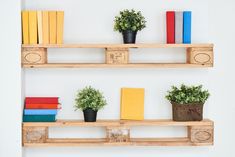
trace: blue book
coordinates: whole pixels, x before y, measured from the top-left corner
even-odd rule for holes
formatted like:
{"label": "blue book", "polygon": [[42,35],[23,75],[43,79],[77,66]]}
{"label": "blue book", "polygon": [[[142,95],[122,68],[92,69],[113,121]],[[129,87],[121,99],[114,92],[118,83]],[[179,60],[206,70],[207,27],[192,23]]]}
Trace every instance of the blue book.
{"label": "blue book", "polygon": [[57,110],[55,109],[25,109],[24,111],[24,115],[56,115],[57,114]]}
{"label": "blue book", "polygon": [[188,44],[192,43],[191,42],[191,13],[192,15],[191,11],[184,11],[183,14],[183,43]]}

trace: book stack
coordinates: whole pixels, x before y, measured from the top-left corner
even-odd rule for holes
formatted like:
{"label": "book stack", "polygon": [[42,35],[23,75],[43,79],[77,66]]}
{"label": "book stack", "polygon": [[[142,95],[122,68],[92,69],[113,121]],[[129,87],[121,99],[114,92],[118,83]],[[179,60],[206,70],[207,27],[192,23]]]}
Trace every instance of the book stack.
{"label": "book stack", "polygon": [[25,100],[25,104],[23,116],[23,121],[26,122],[54,122],[56,121],[56,117],[59,107],[60,109],[59,98],[57,97],[26,97]]}
{"label": "book stack", "polygon": [[64,19],[64,12],[62,11],[29,11],[25,10],[27,11],[22,11],[22,43],[25,44],[61,44],[63,43],[63,39]]}
{"label": "book stack", "polygon": [[191,42],[191,11],[167,11],[166,13],[167,37],[167,44],[176,44],[174,43],[181,44],[179,43],[190,44]]}

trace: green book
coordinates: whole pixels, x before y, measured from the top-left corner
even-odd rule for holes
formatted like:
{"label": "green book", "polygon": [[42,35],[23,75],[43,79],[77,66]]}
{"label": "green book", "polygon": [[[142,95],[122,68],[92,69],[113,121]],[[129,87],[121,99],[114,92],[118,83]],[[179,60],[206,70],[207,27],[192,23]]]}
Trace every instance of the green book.
{"label": "green book", "polygon": [[23,115],[23,122],[55,122],[56,120],[56,115]]}

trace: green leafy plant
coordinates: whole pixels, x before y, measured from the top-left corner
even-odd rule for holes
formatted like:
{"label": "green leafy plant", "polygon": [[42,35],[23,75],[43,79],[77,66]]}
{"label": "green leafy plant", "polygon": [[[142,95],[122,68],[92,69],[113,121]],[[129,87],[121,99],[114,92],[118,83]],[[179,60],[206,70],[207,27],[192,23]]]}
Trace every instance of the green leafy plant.
{"label": "green leafy plant", "polygon": [[76,110],[79,109],[84,110],[89,108],[95,111],[97,111],[102,108],[107,104],[105,99],[103,95],[100,91],[95,89],[90,86],[89,86],[79,91],[78,92],[75,99],[76,104],[75,106]]}
{"label": "green leafy plant", "polygon": [[204,90],[202,89],[202,85],[196,86],[187,86],[183,84],[179,87],[179,88],[175,86],[172,86],[172,90],[167,92],[169,93],[166,95],[166,99],[172,102],[180,104],[198,103],[200,103],[204,104],[206,100],[207,100],[210,95],[208,91],[209,90]]}
{"label": "green leafy plant", "polygon": [[127,10],[120,11],[120,15],[115,17],[115,21],[114,30],[117,31],[122,32],[127,30],[138,31],[139,31],[146,27],[146,23],[145,19],[142,15],[140,11],[136,12],[135,10],[132,9],[132,10],[125,9]]}

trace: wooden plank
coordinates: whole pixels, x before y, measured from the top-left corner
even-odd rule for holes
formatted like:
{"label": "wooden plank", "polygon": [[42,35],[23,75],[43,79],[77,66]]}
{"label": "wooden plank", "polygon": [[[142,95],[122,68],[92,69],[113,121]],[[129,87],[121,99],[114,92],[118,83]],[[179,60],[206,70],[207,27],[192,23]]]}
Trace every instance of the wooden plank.
{"label": "wooden plank", "polygon": [[89,127],[92,126],[97,127],[116,126],[208,126],[213,125],[213,121],[206,119],[202,121],[196,121],[178,122],[166,119],[161,119],[163,120],[147,120],[139,121],[119,120],[99,120],[96,122],[85,122],[82,120],[57,120],[57,122],[24,122],[23,125],[24,127],[31,126],[40,126],[45,127],[56,126],[60,127],[71,126],[85,126]]}
{"label": "wooden plank", "polygon": [[202,65],[204,64],[196,64],[178,63],[139,63],[121,64],[112,64],[94,63],[50,63],[46,64],[42,64],[38,65],[34,64],[22,64],[22,67],[25,68],[201,68],[206,67],[204,68],[213,67],[213,65],[208,64]]}
{"label": "wooden plank", "polygon": [[35,44],[31,45],[23,44],[22,47],[34,47],[51,48],[181,48],[198,47],[213,47],[213,44],[170,44],[152,43],[147,44],[143,43],[138,43],[140,44]]}
{"label": "wooden plank", "polygon": [[70,140],[72,139],[50,139],[46,142],[48,143],[24,143],[24,146],[27,147],[32,147],[32,146],[36,147],[41,146],[39,147],[62,146],[204,146],[213,145],[210,143],[194,143],[190,142],[188,138],[181,137],[183,138],[151,138],[153,139],[147,138],[132,138],[131,137],[130,142],[106,142],[105,139],[100,138],[100,139],[76,139]]}

